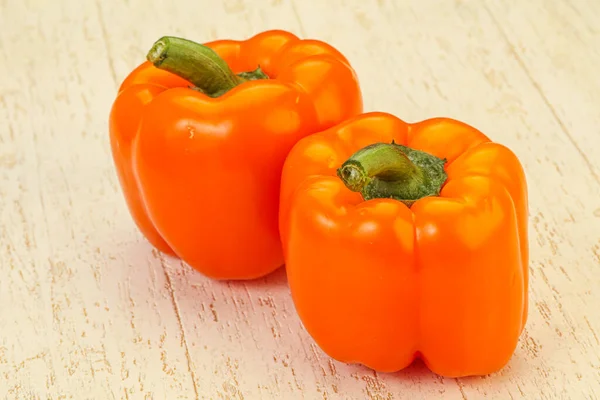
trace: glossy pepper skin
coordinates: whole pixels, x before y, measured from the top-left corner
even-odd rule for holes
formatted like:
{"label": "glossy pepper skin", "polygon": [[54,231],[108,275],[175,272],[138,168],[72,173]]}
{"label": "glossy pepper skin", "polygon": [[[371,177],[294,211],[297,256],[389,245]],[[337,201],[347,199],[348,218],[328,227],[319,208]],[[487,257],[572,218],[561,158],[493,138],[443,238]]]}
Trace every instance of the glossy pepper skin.
{"label": "glossy pepper skin", "polygon": [[[121,86],[110,115],[110,136],[115,165],[130,212],[140,230],[152,245],[163,252],[174,254],[205,275],[217,279],[251,279],[265,275],[284,264],[278,229],[278,212],[281,167],[291,147],[304,136],[330,127],[362,111],[362,98],[355,73],[344,56],[330,45],[316,40],[301,40],[289,32],[277,30],[264,32],[243,41],[221,40],[204,44],[221,58],[235,74],[261,69],[269,78],[245,81],[211,96],[193,88],[189,80],[145,61],[125,79]],[[185,70],[189,65],[178,65]]]}
{"label": "glossy pepper skin", "polygon": [[[527,318],[528,286],[527,188],[523,169],[517,157],[505,146],[495,143],[473,127],[451,119],[437,118],[410,124],[386,113],[367,113],[299,141],[290,152],[283,169],[280,225],[289,284],[296,309],[307,330],[321,348],[332,357],[343,362],[360,363],[378,371],[387,372],[402,370],[419,356],[434,373],[449,377],[489,374],[502,368],[511,358]],[[365,201],[359,192],[350,191],[338,174],[341,164],[364,146],[393,142],[445,159],[444,169],[447,177],[438,196],[423,197],[409,206],[395,199],[377,198]]]}

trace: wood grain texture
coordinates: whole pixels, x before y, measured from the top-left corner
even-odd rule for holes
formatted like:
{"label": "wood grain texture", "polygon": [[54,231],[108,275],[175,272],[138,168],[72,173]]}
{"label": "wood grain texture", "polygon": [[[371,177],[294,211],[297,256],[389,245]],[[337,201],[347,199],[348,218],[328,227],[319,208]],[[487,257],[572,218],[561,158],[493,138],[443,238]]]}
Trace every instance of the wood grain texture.
{"label": "wood grain texture", "polygon": [[[564,1],[418,1],[298,0],[150,1],[0,0],[0,354],[0,398],[13,399],[459,399],[596,399],[600,397],[600,167],[596,154],[600,146],[600,56],[599,3],[594,0]],[[203,42],[223,37],[244,38],[269,28],[284,28],[302,36],[328,41],[341,50],[354,65],[362,83],[367,110],[389,111],[410,122],[435,116],[450,116],[469,123],[510,147],[520,156],[529,179],[531,223],[531,305],[528,325],[510,365],[495,375],[464,379],[444,379],[431,374],[420,362],[397,374],[382,374],[331,360],[311,341],[294,312],[283,269],[256,281],[231,283],[210,281],[174,259],[160,256],[141,238],[128,215],[112,165],[107,132],[107,117],[117,86],[159,36],[172,33]]]}

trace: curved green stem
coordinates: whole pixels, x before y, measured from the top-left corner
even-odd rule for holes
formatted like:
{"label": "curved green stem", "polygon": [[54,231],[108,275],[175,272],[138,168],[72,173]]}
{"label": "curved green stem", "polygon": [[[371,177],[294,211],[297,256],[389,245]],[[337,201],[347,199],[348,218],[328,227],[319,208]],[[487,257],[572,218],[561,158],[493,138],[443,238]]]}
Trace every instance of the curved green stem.
{"label": "curved green stem", "polygon": [[337,171],[338,176],[350,190],[361,193],[365,200],[377,198],[391,198],[402,202],[410,207],[417,200],[424,197],[439,195],[442,186],[447,178],[444,168],[445,160],[424,152],[393,143],[378,143],[367,146],[354,153]]}
{"label": "curved green stem", "polygon": [[246,72],[236,75],[222,58],[212,49],[201,44],[182,38],[166,36],[156,41],[148,53],[146,58],[156,67],[171,72],[190,82],[198,90],[212,97],[218,97],[245,81],[259,79],[269,79],[258,67],[255,71]]}

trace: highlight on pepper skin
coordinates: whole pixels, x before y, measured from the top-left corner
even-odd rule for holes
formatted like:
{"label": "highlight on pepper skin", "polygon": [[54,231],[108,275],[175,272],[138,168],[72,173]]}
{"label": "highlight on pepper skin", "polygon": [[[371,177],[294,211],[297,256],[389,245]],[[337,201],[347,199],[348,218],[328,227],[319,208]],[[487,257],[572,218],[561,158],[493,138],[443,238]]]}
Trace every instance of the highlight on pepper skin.
{"label": "highlight on pepper skin", "polygon": [[282,266],[284,262],[278,228],[278,212],[281,169],[288,152],[298,140],[310,134],[330,127],[362,112],[362,96],[356,74],[345,57],[329,44],[317,40],[301,39],[286,31],[274,30],[260,33],[246,40],[219,40],[202,45],[186,39],[174,37],[161,37],[148,51],[147,60],[130,73],[121,85],[110,114],[110,136],[114,163],[129,211],[138,228],[152,245],[163,252],[175,255],[205,275],[217,279],[251,279],[263,276]]}
{"label": "highlight on pepper skin", "polygon": [[435,118],[412,124],[386,113],[366,113],[299,141],[288,155],[282,173],[280,226],[289,285],[296,309],[307,331],[327,354],[339,361],[362,364],[377,371],[391,372],[403,369],[419,356],[434,373],[449,377],[484,375],[503,369],[513,355],[528,315],[528,285],[527,188],[522,166],[513,152],[467,124],[447,118]]}

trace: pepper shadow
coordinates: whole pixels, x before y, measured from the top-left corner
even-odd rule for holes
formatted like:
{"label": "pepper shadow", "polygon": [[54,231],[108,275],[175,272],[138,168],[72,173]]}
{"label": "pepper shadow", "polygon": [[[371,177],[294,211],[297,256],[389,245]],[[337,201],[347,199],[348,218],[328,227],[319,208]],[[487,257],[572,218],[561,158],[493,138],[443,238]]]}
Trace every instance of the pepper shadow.
{"label": "pepper shadow", "polygon": [[222,281],[228,283],[232,287],[239,287],[244,286],[247,288],[257,289],[266,288],[276,288],[287,287],[288,282],[286,272],[285,265],[282,266],[273,271],[265,276],[249,280],[238,280]]}

